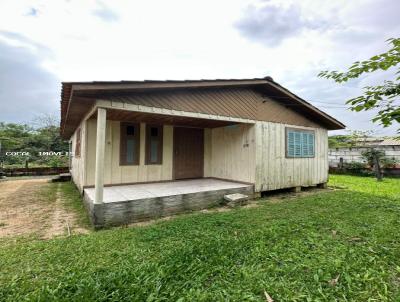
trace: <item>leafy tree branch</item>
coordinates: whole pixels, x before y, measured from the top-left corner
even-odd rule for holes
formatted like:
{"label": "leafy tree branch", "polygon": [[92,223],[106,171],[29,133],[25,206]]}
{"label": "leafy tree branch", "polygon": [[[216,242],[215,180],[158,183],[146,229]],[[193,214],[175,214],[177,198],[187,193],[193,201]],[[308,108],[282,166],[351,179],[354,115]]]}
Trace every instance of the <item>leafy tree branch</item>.
{"label": "leafy tree branch", "polygon": [[[373,118],[373,122],[379,122],[385,127],[392,125],[395,122],[400,123],[400,106],[399,102],[400,94],[400,68],[395,72],[396,76],[395,80],[385,81],[380,85],[372,86],[367,86],[363,88],[363,94],[357,97],[350,99],[346,103],[350,105],[350,109],[357,112],[361,111],[365,111],[373,109],[378,109],[377,115]],[[390,68],[395,67],[400,63],[400,38],[393,38],[388,40],[391,47],[387,52],[374,56],[367,60],[354,62],[346,72],[330,71],[326,70],[319,73],[319,77],[331,79],[338,83],[342,83],[358,77],[364,74],[374,72],[379,70],[386,71]],[[400,134],[400,129],[397,130]]]}

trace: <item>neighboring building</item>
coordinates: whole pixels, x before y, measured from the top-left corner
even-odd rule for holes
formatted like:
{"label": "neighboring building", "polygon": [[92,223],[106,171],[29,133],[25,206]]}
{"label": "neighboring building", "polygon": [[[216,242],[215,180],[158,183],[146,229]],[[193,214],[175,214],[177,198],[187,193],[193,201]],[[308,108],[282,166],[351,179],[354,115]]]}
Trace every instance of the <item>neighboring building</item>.
{"label": "neighboring building", "polygon": [[394,138],[386,137],[381,138],[377,137],[369,137],[358,140],[356,147],[350,147],[330,148],[328,157],[329,159],[329,167],[339,167],[341,163],[360,162],[365,162],[364,158],[362,157],[362,153],[367,150],[372,148],[383,151],[386,157],[393,159],[398,163],[400,163],[400,140]]}
{"label": "neighboring building", "polygon": [[76,154],[71,160],[71,174],[75,183],[84,196],[85,201],[95,225],[117,224],[194,209],[199,209],[217,203],[227,193],[244,192],[249,195],[277,189],[325,184],[328,178],[328,130],[344,129],[343,124],[292,93],[268,77],[255,79],[234,80],[89,82],[63,83],[61,97],[61,135],[71,141],[71,149]]}

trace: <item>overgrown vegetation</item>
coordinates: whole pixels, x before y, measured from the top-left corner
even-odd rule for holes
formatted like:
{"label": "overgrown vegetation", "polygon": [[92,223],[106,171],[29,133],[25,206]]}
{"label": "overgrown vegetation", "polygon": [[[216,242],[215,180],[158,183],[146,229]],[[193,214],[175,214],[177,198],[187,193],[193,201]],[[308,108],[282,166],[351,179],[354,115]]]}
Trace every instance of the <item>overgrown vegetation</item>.
{"label": "overgrown vegetation", "polygon": [[262,199],[259,207],[204,214],[183,215],[175,219],[144,227],[114,229],[49,241],[18,242],[0,246],[0,300],[9,301],[33,300],[40,301],[209,301],[265,301],[264,290],[276,301],[398,301],[400,278],[400,234],[398,230],[400,226],[400,180],[386,179],[378,184],[374,179],[348,176],[332,176],[329,184],[339,189],[272,203]]}

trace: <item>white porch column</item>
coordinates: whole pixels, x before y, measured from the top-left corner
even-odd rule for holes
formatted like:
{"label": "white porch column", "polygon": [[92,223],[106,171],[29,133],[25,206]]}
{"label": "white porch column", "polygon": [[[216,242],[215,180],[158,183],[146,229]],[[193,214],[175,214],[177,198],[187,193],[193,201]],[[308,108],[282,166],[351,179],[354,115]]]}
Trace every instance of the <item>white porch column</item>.
{"label": "white porch column", "polygon": [[102,108],[98,108],[97,113],[97,126],[96,147],[96,151],[95,174],[95,198],[94,203],[99,204],[103,203],[103,197],[104,175],[104,157],[105,149],[106,127],[106,109]]}

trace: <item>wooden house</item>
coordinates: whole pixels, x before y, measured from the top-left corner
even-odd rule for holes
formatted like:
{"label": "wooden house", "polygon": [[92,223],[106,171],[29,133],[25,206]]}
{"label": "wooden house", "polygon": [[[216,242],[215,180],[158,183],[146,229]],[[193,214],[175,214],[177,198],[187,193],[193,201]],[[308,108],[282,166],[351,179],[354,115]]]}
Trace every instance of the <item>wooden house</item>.
{"label": "wooden house", "polygon": [[61,135],[70,140],[71,153],[70,168],[73,180],[83,195],[92,220],[96,226],[113,225],[203,208],[216,204],[227,193],[243,193],[256,197],[260,192],[285,188],[299,188],[303,186],[324,185],[328,178],[328,130],[344,129],[344,125],[275,82],[269,77],[263,78],[232,80],[161,81],[83,82],[62,82],[61,103]]}

